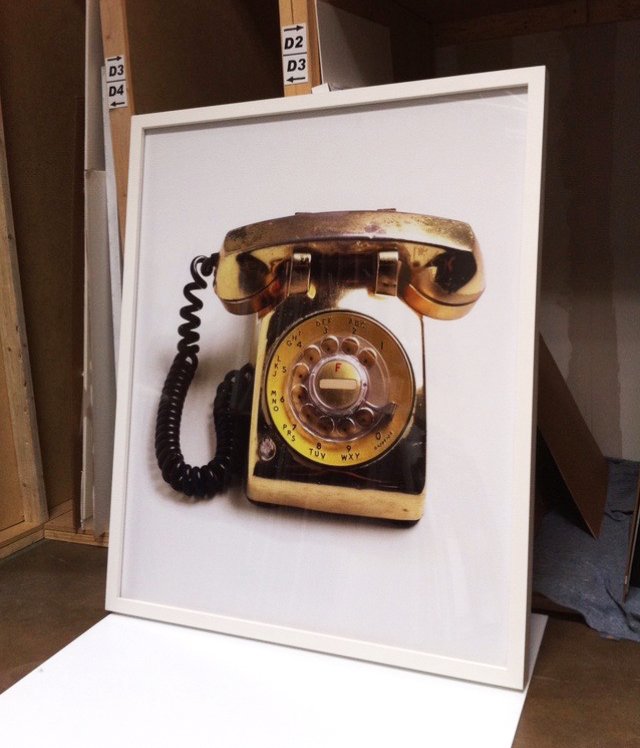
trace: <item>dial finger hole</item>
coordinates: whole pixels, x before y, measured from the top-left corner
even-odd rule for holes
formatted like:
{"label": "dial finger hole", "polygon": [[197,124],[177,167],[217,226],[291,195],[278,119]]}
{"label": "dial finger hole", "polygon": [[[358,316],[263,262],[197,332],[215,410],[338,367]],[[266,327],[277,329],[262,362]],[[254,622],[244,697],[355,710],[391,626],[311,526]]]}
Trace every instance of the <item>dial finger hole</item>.
{"label": "dial finger hole", "polygon": [[375,364],[376,360],[376,353],[370,348],[365,348],[358,354],[358,358],[361,364],[367,368],[371,368]]}
{"label": "dial finger hole", "polygon": [[360,427],[365,428],[369,428],[373,424],[375,416],[373,410],[367,407],[366,408],[362,408],[357,411],[354,417],[356,422]]}
{"label": "dial finger hole", "polygon": [[301,382],[305,382],[309,375],[309,367],[305,363],[299,362],[301,363],[296,364],[293,370],[292,375],[294,381]]}
{"label": "dial finger hole", "polygon": [[352,337],[346,337],[342,342],[341,348],[343,352],[349,355],[354,355],[357,353],[359,346],[358,340]]}
{"label": "dial finger hole", "polygon": [[355,422],[352,418],[341,418],[337,425],[337,430],[343,435],[348,436],[354,434],[357,430],[357,426]]}
{"label": "dial finger hole", "polygon": [[328,435],[332,433],[334,429],[335,425],[334,420],[330,417],[325,415],[325,416],[320,417],[317,423],[317,428],[322,434]]}
{"label": "dial finger hole", "polygon": [[305,404],[301,409],[300,413],[304,420],[308,423],[312,424],[317,421],[320,414],[318,410],[315,405],[309,404]]}
{"label": "dial finger hole", "polygon": [[338,349],[339,343],[338,339],[334,336],[327,336],[321,341],[320,346],[322,350],[325,354],[331,354],[335,353]]}
{"label": "dial finger hole", "polygon": [[308,393],[307,389],[304,385],[298,384],[293,387],[291,391],[294,402],[299,405],[305,403],[308,399]]}
{"label": "dial finger hole", "polygon": [[319,361],[322,355],[320,348],[316,345],[310,345],[304,350],[303,355],[303,359],[309,364],[313,366],[315,364]]}

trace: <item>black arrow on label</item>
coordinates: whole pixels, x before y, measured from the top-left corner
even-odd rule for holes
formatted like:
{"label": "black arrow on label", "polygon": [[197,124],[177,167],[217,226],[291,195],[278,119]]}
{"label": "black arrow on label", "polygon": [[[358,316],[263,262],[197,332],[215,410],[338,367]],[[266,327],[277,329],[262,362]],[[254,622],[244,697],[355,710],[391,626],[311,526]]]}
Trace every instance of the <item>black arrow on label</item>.
{"label": "black arrow on label", "polygon": [[116,56],[118,57],[114,57],[106,58],[108,63],[109,62],[114,61],[119,61],[124,58],[121,57],[123,56]]}
{"label": "black arrow on label", "polygon": [[120,106],[124,106],[126,102],[122,101],[120,102],[113,102],[109,105],[112,107]]}
{"label": "black arrow on label", "polygon": [[298,77],[294,77],[292,76],[285,80],[287,80],[287,82],[292,83],[295,81],[304,81],[305,79],[305,77],[304,76]]}
{"label": "black arrow on label", "polygon": [[282,30],[286,32],[293,31],[298,31],[303,29],[303,26],[299,25],[294,26],[296,27],[287,27]]}

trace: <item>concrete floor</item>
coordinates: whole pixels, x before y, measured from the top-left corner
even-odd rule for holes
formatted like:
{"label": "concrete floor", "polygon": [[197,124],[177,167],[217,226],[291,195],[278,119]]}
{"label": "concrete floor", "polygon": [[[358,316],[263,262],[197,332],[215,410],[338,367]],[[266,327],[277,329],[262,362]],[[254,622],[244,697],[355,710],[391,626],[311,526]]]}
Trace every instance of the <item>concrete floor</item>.
{"label": "concrete floor", "polygon": [[[562,619],[550,619],[514,743],[514,748],[627,748],[640,747],[640,644],[603,639],[581,622]],[[0,562],[0,691],[6,689],[103,617],[106,562],[106,549],[45,540]]]}

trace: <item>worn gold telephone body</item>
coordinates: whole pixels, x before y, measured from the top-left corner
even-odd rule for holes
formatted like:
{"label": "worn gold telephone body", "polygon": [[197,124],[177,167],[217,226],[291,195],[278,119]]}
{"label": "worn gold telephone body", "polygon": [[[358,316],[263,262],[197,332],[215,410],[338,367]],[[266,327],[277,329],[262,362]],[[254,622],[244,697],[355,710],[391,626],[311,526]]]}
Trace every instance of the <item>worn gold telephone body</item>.
{"label": "worn gold telephone body", "polygon": [[426,465],[426,431],[423,314],[447,321],[467,314],[485,289],[480,249],[470,225],[459,221],[391,210],[295,214],[238,228],[227,234],[218,262],[214,288],[226,308],[234,314],[257,313],[260,318],[248,447],[247,494],[252,501],[329,512],[414,522],[423,515]]}

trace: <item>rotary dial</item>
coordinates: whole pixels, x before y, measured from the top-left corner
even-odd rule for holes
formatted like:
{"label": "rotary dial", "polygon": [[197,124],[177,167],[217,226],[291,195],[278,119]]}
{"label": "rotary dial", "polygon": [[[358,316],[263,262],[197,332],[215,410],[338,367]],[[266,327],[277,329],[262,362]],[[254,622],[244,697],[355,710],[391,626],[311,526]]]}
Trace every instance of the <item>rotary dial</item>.
{"label": "rotary dial", "polygon": [[352,312],[330,311],[307,318],[284,334],[274,347],[267,370],[265,391],[267,409],[276,428],[293,449],[312,461],[333,466],[352,466],[374,459],[389,449],[403,433],[413,410],[414,390],[413,376],[406,355],[396,338],[384,327],[370,318]]}

